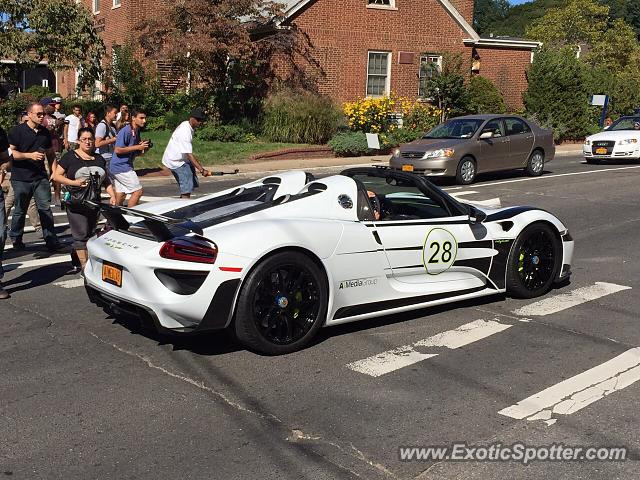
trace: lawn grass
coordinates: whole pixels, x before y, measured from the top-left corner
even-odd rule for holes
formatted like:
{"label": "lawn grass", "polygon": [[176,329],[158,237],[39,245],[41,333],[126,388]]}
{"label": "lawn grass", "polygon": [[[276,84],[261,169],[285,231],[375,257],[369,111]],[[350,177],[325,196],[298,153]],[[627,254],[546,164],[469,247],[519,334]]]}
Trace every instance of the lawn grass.
{"label": "lawn grass", "polygon": [[[308,145],[300,144],[278,143],[263,142],[259,141],[248,143],[224,142],[216,142],[204,141],[194,138],[193,149],[194,154],[203,165],[219,165],[243,163],[249,160],[251,155],[258,153],[278,150],[288,148],[304,147]],[[153,146],[147,153],[135,159],[135,169],[162,167],[162,156],[170,138],[172,132],[168,130],[156,131],[142,132],[141,139],[151,139]]]}

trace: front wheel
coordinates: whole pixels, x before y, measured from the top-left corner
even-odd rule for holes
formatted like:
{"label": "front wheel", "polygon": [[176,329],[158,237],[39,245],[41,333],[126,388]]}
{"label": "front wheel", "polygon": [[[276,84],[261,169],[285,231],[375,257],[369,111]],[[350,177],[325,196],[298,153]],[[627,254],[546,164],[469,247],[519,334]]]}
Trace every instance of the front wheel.
{"label": "front wheel", "polygon": [[507,266],[506,279],[507,292],[515,297],[522,298],[532,298],[540,296],[549,291],[558,272],[562,258],[561,245],[553,229],[548,225],[540,223],[534,223],[523,230],[516,240],[510,253]]}
{"label": "front wheel", "polygon": [[476,174],[476,164],[474,160],[470,157],[464,157],[458,165],[456,173],[456,182],[459,184],[466,185],[471,184],[475,180]]}
{"label": "front wheel", "polygon": [[529,176],[538,176],[542,174],[544,167],[544,154],[539,150],[535,150],[531,155],[528,160],[527,166],[525,170]]}
{"label": "front wheel", "polygon": [[282,252],[269,257],[257,266],[247,277],[239,295],[234,327],[236,338],[248,348],[264,354],[275,355],[289,353],[300,349],[309,343],[326,318],[328,299],[328,290],[326,278],[320,267],[309,257],[299,252]]}

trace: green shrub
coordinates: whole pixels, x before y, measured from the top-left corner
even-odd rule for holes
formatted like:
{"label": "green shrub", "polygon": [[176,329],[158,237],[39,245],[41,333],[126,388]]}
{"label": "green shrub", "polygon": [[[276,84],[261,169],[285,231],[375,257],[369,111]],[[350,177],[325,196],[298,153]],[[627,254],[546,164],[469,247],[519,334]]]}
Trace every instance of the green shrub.
{"label": "green shrub", "polygon": [[178,125],[189,118],[189,111],[183,110],[173,110],[165,113],[164,116],[164,121],[166,128],[173,131]]}
{"label": "green shrub", "polygon": [[246,131],[241,125],[224,125],[208,124],[196,130],[195,136],[202,140],[208,141],[231,142],[247,142],[252,141],[255,137],[251,133]]}
{"label": "green shrub", "polygon": [[269,97],[264,103],[263,134],[268,140],[275,142],[303,143],[312,144],[323,144],[336,132],[343,120],[342,114],[330,98],[307,92],[282,89]]}
{"label": "green shrub", "polygon": [[486,114],[501,114],[506,112],[506,106],[502,95],[492,81],[485,77],[479,76],[475,76],[470,80],[468,89],[469,93],[469,110],[471,113]]}
{"label": "green shrub", "polygon": [[36,101],[38,101],[46,97],[55,97],[59,95],[50,91],[48,87],[44,87],[39,85],[33,85],[25,90],[25,93],[33,96]]}
{"label": "green shrub", "polygon": [[405,115],[403,119],[403,127],[422,132],[427,132],[431,130],[440,123],[441,110],[425,102],[416,102],[413,106]]}
{"label": "green shrub", "polygon": [[329,145],[336,155],[341,156],[359,156],[369,154],[373,154],[374,150],[369,149],[367,143],[366,134],[362,132],[345,132],[334,135],[328,142]]}
{"label": "green shrub", "polygon": [[576,56],[575,52],[572,48],[566,47],[558,49],[543,49],[535,55],[534,60],[527,72],[528,88],[523,97],[526,110],[529,115],[535,114],[542,125],[553,127],[557,137],[557,141],[567,138],[580,138],[586,136],[591,119],[587,72],[587,67]]}
{"label": "green shrub", "polygon": [[165,115],[160,115],[158,116],[148,116],[147,121],[145,126],[145,130],[150,131],[157,131],[166,130],[170,128],[167,126],[166,117]]}
{"label": "green shrub", "polygon": [[389,137],[389,144],[392,146],[396,146],[407,143],[411,142],[423,136],[424,132],[419,130],[407,128],[401,128],[392,132]]}

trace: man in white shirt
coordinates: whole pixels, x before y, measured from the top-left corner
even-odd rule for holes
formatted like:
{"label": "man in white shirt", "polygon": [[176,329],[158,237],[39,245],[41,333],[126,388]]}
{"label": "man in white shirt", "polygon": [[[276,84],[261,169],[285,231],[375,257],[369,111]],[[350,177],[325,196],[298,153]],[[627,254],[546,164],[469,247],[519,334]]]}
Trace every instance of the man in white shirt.
{"label": "man in white shirt", "polygon": [[197,108],[192,111],[188,120],[183,122],[175,129],[167,146],[164,152],[162,162],[172,172],[179,186],[181,198],[189,198],[193,190],[198,187],[198,183],[196,171],[206,177],[210,175],[210,172],[204,168],[193,154],[192,142],[194,129],[201,125],[206,120],[206,116],[201,108]]}
{"label": "man in white shirt", "polygon": [[75,150],[78,148],[77,137],[78,130],[85,126],[83,117],[81,107],[76,105],[72,110],[72,114],[65,117],[64,136],[64,145],[67,150]]}

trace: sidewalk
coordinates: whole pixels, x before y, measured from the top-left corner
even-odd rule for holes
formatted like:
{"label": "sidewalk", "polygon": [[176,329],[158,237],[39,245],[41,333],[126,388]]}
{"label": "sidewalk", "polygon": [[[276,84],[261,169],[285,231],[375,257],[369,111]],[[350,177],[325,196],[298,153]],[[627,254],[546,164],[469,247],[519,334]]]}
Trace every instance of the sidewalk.
{"label": "sidewalk", "polygon": [[[267,174],[271,172],[301,169],[326,170],[333,171],[352,166],[378,164],[384,165],[388,163],[390,155],[382,155],[355,157],[335,157],[304,159],[292,159],[266,160],[236,164],[207,166],[206,168],[213,172],[224,172],[233,173],[237,168],[238,172],[235,176],[254,176],[258,174]],[[556,157],[560,157],[581,154],[582,150],[582,144],[563,144],[556,147]],[[165,170],[148,174],[138,174],[146,180],[172,178],[170,172]],[[227,176],[207,177],[211,180],[230,177]]]}

